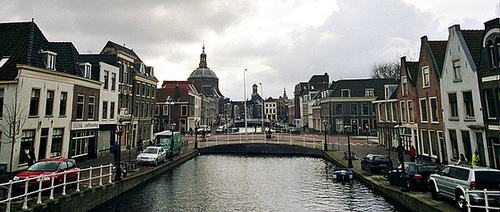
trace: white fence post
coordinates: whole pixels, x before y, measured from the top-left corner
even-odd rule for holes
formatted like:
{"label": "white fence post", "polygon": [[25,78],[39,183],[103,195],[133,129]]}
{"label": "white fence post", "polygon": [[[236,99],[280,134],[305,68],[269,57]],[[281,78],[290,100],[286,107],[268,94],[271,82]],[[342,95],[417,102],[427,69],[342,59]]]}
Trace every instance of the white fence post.
{"label": "white fence post", "polygon": [[111,162],[109,165],[109,179],[108,183],[110,183],[111,185],[112,181],[112,171],[113,165]]}
{"label": "white fence post", "polygon": [[63,186],[63,190],[62,195],[65,196],[66,194],[66,190],[67,176],[67,170],[65,170],[64,173]]}
{"label": "white fence post", "polygon": [[93,178],[92,173],[93,167],[91,166],[89,170],[89,188],[92,189],[92,180]]}
{"label": "white fence post", "polygon": [[100,175],[99,182],[99,186],[102,186],[102,182],[103,172],[103,166],[101,163],[100,168]]}
{"label": "white fence post", "polygon": [[25,193],[22,209],[28,209],[27,203],[28,201],[29,181],[29,177],[26,178],[25,187]]}

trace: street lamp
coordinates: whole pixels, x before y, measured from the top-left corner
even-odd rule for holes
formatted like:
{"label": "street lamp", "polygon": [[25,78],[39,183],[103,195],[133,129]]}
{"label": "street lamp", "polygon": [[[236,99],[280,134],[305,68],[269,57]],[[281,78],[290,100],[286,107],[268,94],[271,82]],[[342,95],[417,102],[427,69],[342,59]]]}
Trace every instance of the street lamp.
{"label": "street lamp", "polygon": [[402,184],[400,188],[401,191],[408,191],[409,189],[407,185],[406,172],[405,173],[404,158],[404,145],[402,140],[402,136],[404,129],[404,127],[400,125],[396,125],[395,127],[397,131],[398,135],[399,144],[397,148],[397,149],[399,160],[401,164],[401,173],[400,177],[402,180]]}
{"label": "street lamp", "polygon": [[117,155],[115,157],[117,158],[116,163],[116,170],[115,181],[119,181],[122,179],[121,176],[121,171],[122,173],[121,166],[121,136],[122,136],[124,132],[123,126],[121,123],[119,126],[118,124],[115,132],[118,136],[118,140],[117,145],[113,148],[117,148],[118,150],[116,151]]}
{"label": "street lamp", "polygon": [[198,129],[197,131],[199,123],[196,119],[195,121],[195,144],[194,149],[198,149],[197,135]]}
{"label": "street lamp", "polygon": [[352,161],[351,148],[350,137],[351,127],[348,125],[345,126],[345,131],[347,135],[348,139],[348,168],[352,168],[353,166]]}
{"label": "street lamp", "polygon": [[264,128],[264,110],[265,100],[263,92],[263,86],[260,82],[259,84],[261,87],[262,101],[263,101],[262,104],[262,124],[261,131],[265,131]]}
{"label": "street lamp", "polygon": [[324,151],[328,151],[327,146],[327,141],[328,143],[327,138],[327,131],[328,121],[326,120],[322,120],[324,127],[325,136],[324,147]]}

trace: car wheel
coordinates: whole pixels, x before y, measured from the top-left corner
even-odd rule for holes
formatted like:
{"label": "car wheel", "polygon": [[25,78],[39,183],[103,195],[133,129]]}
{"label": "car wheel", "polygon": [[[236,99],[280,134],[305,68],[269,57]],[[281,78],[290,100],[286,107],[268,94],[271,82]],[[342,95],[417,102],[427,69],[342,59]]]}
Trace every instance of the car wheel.
{"label": "car wheel", "polygon": [[158,159],[156,159],[154,163],[155,166],[158,165]]}
{"label": "car wheel", "polygon": [[412,189],[412,185],[409,179],[406,179],[406,184],[408,189],[411,190]]}
{"label": "car wheel", "polygon": [[458,206],[461,211],[467,211],[467,203],[465,199],[465,195],[461,192],[458,192],[455,199],[456,199],[457,206]]}
{"label": "car wheel", "polygon": [[436,190],[434,183],[431,183],[429,188],[431,195],[432,199],[434,200],[438,200],[439,196],[437,191]]}

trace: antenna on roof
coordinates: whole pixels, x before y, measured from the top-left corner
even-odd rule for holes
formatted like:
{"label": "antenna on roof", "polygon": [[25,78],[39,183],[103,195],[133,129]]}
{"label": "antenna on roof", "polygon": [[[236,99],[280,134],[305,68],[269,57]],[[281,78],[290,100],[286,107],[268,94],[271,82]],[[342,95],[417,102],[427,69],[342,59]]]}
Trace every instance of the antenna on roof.
{"label": "antenna on roof", "polygon": [[34,22],[34,18],[32,16],[32,22]]}

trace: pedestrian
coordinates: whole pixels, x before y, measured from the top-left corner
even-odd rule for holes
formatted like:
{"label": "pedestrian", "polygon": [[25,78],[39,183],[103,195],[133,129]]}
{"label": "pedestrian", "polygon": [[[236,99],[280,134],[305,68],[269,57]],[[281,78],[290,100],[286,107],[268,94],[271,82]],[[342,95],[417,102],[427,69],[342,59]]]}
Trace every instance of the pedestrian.
{"label": "pedestrian", "polygon": [[190,127],[189,132],[190,136],[194,135],[193,134],[193,130],[192,127]]}
{"label": "pedestrian", "polygon": [[416,154],[414,146],[412,145],[409,151],[410,151],[410,160],[411,162],[415,162],[415,158]]}
{"label": "pedestrian", "polygon": [[115,141],[115,143],[112,149],[112,151],[114,155],[115,166],[116,165],[118,165],[120,154],[120,147],[118,142],[120,141]]}
{"label": "pedestrian", "polygon": [[36,161],[36,159],[35,152],[33,147],[32,147],[26,151],[24,152],[27,154],[28,160],[28,167],[32,166]]}
{"label": "pedestrian", "polygon": [[137,140],[137,152],[140,153],[141,152],[143,147],[143,143],[142,139],[139,138],[138,142]]}
{"label": "pedestrian", "polygon": [[456,164],[466,164],[467,163],[467,159],[465,157],[463,153],[461,153],[459,159]]}
{"label": "pedestrian", "polygon": [[398,160],[399,158],[400,164],[403,160],[404,155],[403,157],[404,149],[402,143],[402,141],[400,140],[396,150],[397,150],[398,156]]}
{"label": "pedestrian", "polygon": [[475,166],[479,165],[479,152],[477,151],[475,151],[474,155],[472,157],[472,165]]}

